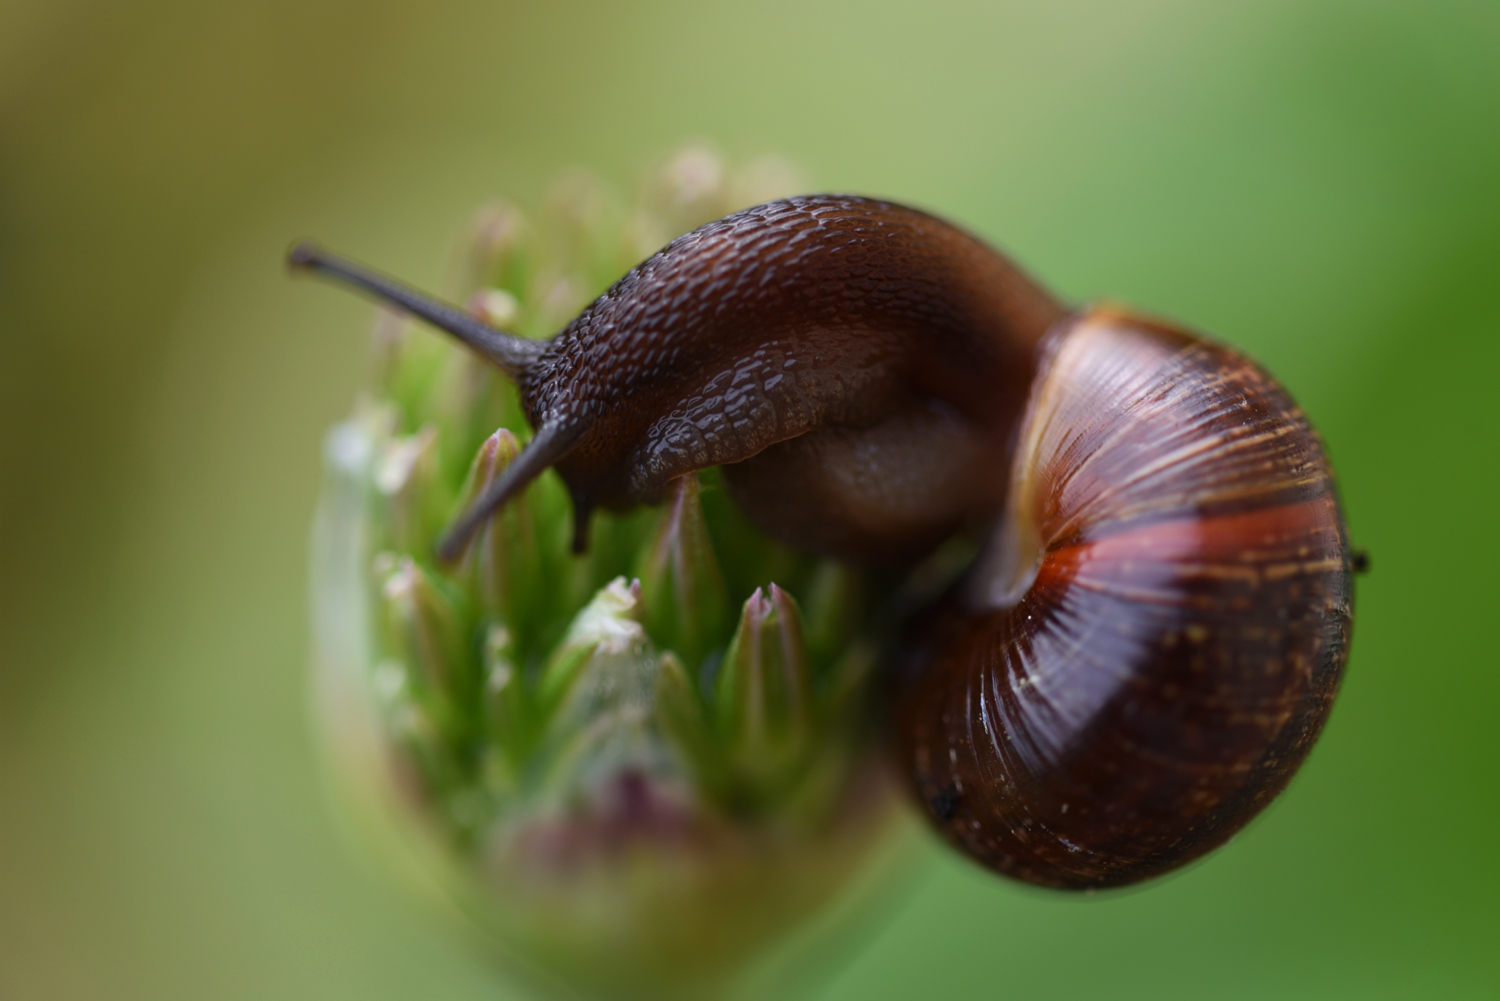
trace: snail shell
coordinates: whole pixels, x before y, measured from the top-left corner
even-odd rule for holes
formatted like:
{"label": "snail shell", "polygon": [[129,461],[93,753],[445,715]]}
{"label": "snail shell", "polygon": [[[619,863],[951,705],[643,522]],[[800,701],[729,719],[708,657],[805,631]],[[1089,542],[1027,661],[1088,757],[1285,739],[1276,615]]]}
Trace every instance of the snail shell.
{"label": "snail shell", "polygon": [[902,759],[935,824],[966,854],[1007,875],[1049,887],[1116,887],[1166,872],[1222,844],[1281,791],[1309,751],[1331,709],[1346,658],[1351,621],[1351,565],[1339,509],[1321,442],[1288,396],[1259,366],[1226,348],[1108,307],[1071,320],[1049,338],[1014,460],[1008,513],[964,585],[931,615],[906,653],[895,709]]}
{"label": "snail shell", "polygon": [[1111,887],[1162,873],[1222,843],[1284,787],[1323,725],[1345,661],[1350,623],[1350,555],[1321,443],[1284,391],[1254,363],[1215,343],[1105,307],[1073,316],[1009,261],[965,232],[911,208],[852,196],[800,196],[738,212],[680,238],[628,273],[549,342],[524,341],[361,267],[299,245],[290,262],[350,282],[447,330],[514,376],[537,436],[447,535],[439,555],[454,557],[481,523],[547,467],[555,466],[573,495],[581,547],[591,509],[657,502],[672,479],[717,464],[746,513],[774,536],[809,550],[863,565],[910,561],[969,520],[995,519],[993,538],[965,581],[916,624],[895,678],[892,718],[904,769],[934,820],[957,847],[1004,874],[1057,887]]}

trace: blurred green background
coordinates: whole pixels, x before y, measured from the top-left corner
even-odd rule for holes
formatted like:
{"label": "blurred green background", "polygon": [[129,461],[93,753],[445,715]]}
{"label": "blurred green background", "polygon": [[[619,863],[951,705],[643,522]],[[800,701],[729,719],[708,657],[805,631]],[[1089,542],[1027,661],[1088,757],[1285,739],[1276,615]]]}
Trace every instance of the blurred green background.
{"label": "blurred green background", "polygon": [[886,195],[933,208],[990,236],[1070,296],[1123,298],[1213,332],[1253,352],[1284,379],[1325,435],[1341,477],[1352,535],[1374,558],[1359,586],[1355,644],[1343,695],[1321,744],[1285,797],[1219,856],[1149,890],[1089,900],[1025,891],[944,855],[878,937],[822,988],[827,999],[969,996],[1029,998],[1493,998],[1500,989],[1500,672],[1496,649],[1500,314],[1500,4],[1324,0],[975,3],[610,3],[0,0],[0,997],[7,999],[495,998],[507,996],[480,953],[364,868],[325,803],[307,708],[306,543],[325,427],[345,412],[366,373],[369,308],[352,297],[284,279],[279,258],[290,238],[309,233],[429,287],[443,287],[452,240],[480,200],[500,192],[533,202],[558,168],[586,164],[625,186],[684,137],[708,137],[734,158],[779,151],[807,166],[819,187]]}

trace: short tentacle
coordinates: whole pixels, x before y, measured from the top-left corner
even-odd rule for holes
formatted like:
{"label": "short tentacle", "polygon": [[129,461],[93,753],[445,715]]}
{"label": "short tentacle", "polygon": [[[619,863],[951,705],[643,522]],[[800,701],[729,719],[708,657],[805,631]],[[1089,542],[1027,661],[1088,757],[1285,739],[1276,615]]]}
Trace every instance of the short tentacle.
{"label": "short tentacle", "polygon": [[[492,514],[521,492],[531,482],[565,456],[588,426],[587,420],[574,420],[568,422],[544,423],[531,441],[505,470],[445,533],[437,548],[437,555],[444,561],[456,560],[471,537]],[[586,524],[587,507],[574,502]]]}

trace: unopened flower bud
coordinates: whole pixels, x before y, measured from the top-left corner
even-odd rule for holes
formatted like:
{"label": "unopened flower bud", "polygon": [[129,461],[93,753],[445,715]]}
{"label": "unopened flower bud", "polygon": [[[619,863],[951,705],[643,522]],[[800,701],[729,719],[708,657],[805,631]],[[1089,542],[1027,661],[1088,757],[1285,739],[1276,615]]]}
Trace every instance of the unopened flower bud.
{"label": "unopened flower bud", "polygon": [[813,744],[813,711],[807,655],[798,608],[787,593],[772,583],[767,594],[757,589],[745,603],[739,625],[720,670],[715,699],[718,726],[725,735],[729,763],[742,787],[741,793],[756,804],[783,795],[801,774]]}
{"label": "unopened flower bud", "polygon": [[412,551],[432,534],[444,516],[446,505],[445,492],[438,481],[437,430],[429,425],[413,435],[388,440],[381,448],[374,475],[375,486],[387,505],[386,523],[388,534],[385,544],[393,550]]}
{"label": "unopened flower bud", "polygon": [[635,569],[642,588],[646,622],[650,632],[660,645],[675,652],[688,664],[697,666],[719,640],[727,617],[728,601],[707,528],[700,499],[701,488],[697,476],[687,476],[674,480],[654,531]]}
{"label": "unopened flower bud", "polygon": [[411,557],[382,552],[375,562],[376,573],[380,578],[381,611],[388,649],[394,653],[422,694],[436,705],[451,703],[460,695],[461,675],[466,666],[461,615],[430,574]]}
{"label": "unopened flower bud", "polygon": [[484,205],[476,213],[471,223],[467,246],[468,254],[469,283],[474,286],[517,290],[524,287],[524,269],[527,257],[525,251],[530,235],[530,228],[524,213],[516,205],[504,200],[495,200]]}
{"label": "unopened flower bud", "polygon": [[522,315],[520,303],[515,296],[504,290],[490,287],[481,289],[470,296],[469,307],[472,312],[491,325],[504,330],[513,330],[519,327]]}
{"label": "unopened flower bud", "polygon": [[[451,564],[433,557],[440,532],[505,473],[529,431],[515,388],[487,363],[423,328],[386,338],[378,388],[327,440],[327,483],[315,533],[314,576],[321,705],[346,788],[398,854],[438,881],[516,965],[571,992],[604,997],[722,997],[817,912],[855,885],[889,842],[895,810],[873,743],[867,709],[876,654],[876,584],[770,541],[733,508],[714,470],[676,480],[660,509],[594,517],[587,553],[572,554],[572,500],[556,474],[543,474],[484,523]],[[681,151],[652,177],[644,203],[626,211],[593,179],[576,174],[553,188],[534,228],[508,204],[481,211],[468,241],[470,309],[496,325],[549,335],[618,274],[633,225],[661,240],[723,213],[745,180],[704,147]]]}

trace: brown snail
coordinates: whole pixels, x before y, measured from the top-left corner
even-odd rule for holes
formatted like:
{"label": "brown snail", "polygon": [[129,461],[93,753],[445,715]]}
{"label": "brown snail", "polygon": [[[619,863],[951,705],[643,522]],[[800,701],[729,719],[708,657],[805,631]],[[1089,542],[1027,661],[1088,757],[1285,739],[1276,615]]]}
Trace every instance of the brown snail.
{"label": "brown snail", "polygon": [[629,272],[549,342],[521,340],[375,273],[299,244],[290,264],[341,278],[450,332],[513,376],[536,434],[531,444],[445,536],[439,555],[457,556],[476,527],[537,475],[555,465],[574,498],[577,548],[585,546],[591,509],[658,502],[671,479],[717,464],[745,512],[771,534],[807,550],[866,565],[908,562],[974,518],[994,519],[990,542],[963,581],[913,627],[895,679],[892,718],[903,766],[934,821],[954,844],[988,867],[1039,884],[1079,888],[1117,886],[1169,871],[1224,842],[1279,792],[1305,756],[1328,714],[1348,650],[1352,561],[1321,442],[1283,390],[1253,362],[1219,345],[1109,307],[1072,313],[986,244],[928,215],[895,204],[848,196],[807,196],[768,203],[715,221],[677,240]]}

